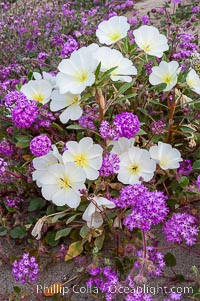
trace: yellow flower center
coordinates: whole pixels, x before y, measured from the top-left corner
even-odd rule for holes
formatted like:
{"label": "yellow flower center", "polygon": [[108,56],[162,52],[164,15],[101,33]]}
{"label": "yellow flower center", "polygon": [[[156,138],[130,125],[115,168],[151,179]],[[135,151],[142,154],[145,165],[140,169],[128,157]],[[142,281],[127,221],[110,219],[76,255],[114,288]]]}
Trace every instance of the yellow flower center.
{"label": "yellow flower center", "polygon": [[189,86],[194,87],[198,85],[198,81],[194,79],[188,79],[187,82]]}
{"label": "yellow flower center", "polygon": [[173,78],[173,76],[169,74],[167,74],[162,77],[164,78],[162,78],[164,83],[169,84],[172,82]]}
{"label": "yellow flower center", "polygon": [[88,162],[89,163],[87,158],[87,154],[83,153],[82,154],[78,154],[74,155],[74,160],[77,165],[81,167],[85,167],[88,166]]}
{"label": "yellow flower center", "polygon": [[147,52],[150,51],[151,47],[152,46],[147,43],[145,43],[142,45],[142,49]]}
{"label": "yellow flower center", "polygon": [[86,72],[81,72],[77,74],[76,77],[79,82],[83,83],[87,80],[88,76],[88,73]]}
{"label": "yellow flower center", "polygon": [[79,98],[78,100],[78,96],[75,96],[73,99],[73,104],[78,104]]}
{"label": "yellow flower center", "polygon": [[35,93],[32,98],[34,100],[39,101],[37,102],[42,102],[44,99],[44,94],[43,94],[39,92],[37,93]]}
{"label": "yellow flower center", "polygon": [[68,179],[70,178],[60,178],[59,185],[62,189],[67,189],[71,188],[72,184],[72,182]]}
{"label": "yellow flower center", "polygon": [[134,163],[135,164],[131,164],[129,167],[130,173],[135,175],[140,173],[141,167],[140,169],[140,165],[139,167],[138,165]]}
{"label": "yellow flower center", "polygon": [[120,39],[121,37],[121,33],[118,29],[118,31],[114,31],[109,33],[109,35],[110,39],[114,42]]}

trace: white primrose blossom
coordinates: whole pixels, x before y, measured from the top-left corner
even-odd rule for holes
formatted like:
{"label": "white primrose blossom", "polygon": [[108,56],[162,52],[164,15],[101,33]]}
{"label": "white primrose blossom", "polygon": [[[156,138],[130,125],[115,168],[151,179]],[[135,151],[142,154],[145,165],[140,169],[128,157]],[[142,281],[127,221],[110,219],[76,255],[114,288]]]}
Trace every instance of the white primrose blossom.
{"label": "white primrose blossom", "polygon": [[142,25],[137,29],[133,31],[135,41],[139,48],[143,50],[146,53],[153,56],[160,58],[163,56],[163,52],[168,51],[169,47],[167,43],[167,39],[164,35],[159,33],[158,29],[154,26]]}
{"label": "white primrose blossom", "polygon": [[120,51],[113,49],[108,48],[110,47],[102,46],[104,47],[100,47],[95,56],[98,60],[98,62],[101,62],[101,72],[105,72],[110,69],[116,67],[110,74],[110,77],[112,81],[131,82],[132,78],[131,75],[137,75],[137,69],[133,65],[132,61],[127,58],[123,57],[122,53]]}
{"label": "white primrose blossom", "polygon": [[90,228],[99,228],[103,223],[103,218],[101,212],[103,212],[103,207],[109,208],[110,209],[115,208],[115,204],[109,200],[103,197],[98,196],[94,196],[88,207],[86,209],[82,217],[83,220],[87,221],[87,226]]}
{"label": "white primrose blossom", "polygon": [[168,91],[172,89],[177,83],[177,77],[180,71],[179,65],[178,62],[174,61],[172,61],[168,63],[164,61],[161,61],[159,65],[152,68],[152,72],[149,77],[149,82],[153,85],[158,85],[164,83],[167,85],[165,89],[162,91]]}
{"label": "white primrose blossom", "polygon": [[48,177],[48,169],[50,166],[55,164],[59,162],[61,163],[62,157],[58,152],[57,148],[54,144],[53,147],[52,145],[53,151],[51,151],[47,154],[33,159],[33,166],[35,169],[35,171],[33,171],[32,176],[33,180],[35,180],[38,187],[40,187],[42,186],[42,182],[41,184],[43,178]]}
{"label": "white primrose blossom", "polygon": [[69,93],[61,94],[60,93],[58,90],[54,90],[52,93],[51,98],[52,100],[50,104],[50,108],[52,112],[58,111],[62,109],[66,108],[61,114],[59,117],[61,122],[63,123],[67,123],[70,120],[78,120],[81,116],[83,112],[82,108],[80,106],[80,100],[81,96],[77,94],[73,94]]}
{"label": "white primrose blossom", "polygon": [[130,26],[128,22],[127,23],[127,18],[124,16],[114,16],[109,19],[109,20],[101,22],[98,26],[98,28],[96,32],[96,36],[98,37],[100,43],[108,45],[110,45],[126,37],[127,35],[127,33],[130,28]]}
{"label": "white primrose blossom", "polygon": [[72,53],[69,59],[64,59],[59,63],[58,68],[60,72],[56,76],[56,84],[61,94],[64,94],[69,92],[73,94],[81,94],[87,87],[92,85],[95,81],[95,77],[94,72],[97,66],[98,62],[94,57],[92,53],[96,47],[91,46],[90,48],[86,47],[83,47],[76,51]]}
{"label": "white primrose blossom", "polygon": [[24,93],[28,100],[33,100],[37,101],[42,104],[45,104],[49,102],[50,100],[51,95],[53,87],[52,86],[47,80],[43,79],[38,79],[40,80],[31,80],[27,83],[23,85],[22,86],[20,90]]}
{"label": "white primrose blossom", "polygon": [[52,88],[56,88],[56,77],[52,75],[51,74],[44,71],[43,71],[41,76],[41,74],[37,72],[33,72],[33,76],[35,80],[39,80],[43,79],[47,81],[51,84]]}
{"label": "white primrose blossom", "polygon": [[128,151],[123,153],[119,156],[120,160],[120,168],[118,172],[118,180],[124,184],[131,184],[131,185],[135,184],[140,183],[143,181],[147,182],[151,180],[153,178],[155,169],[156,169],[156,162],[150,158],[150,155],[148,151],[137,147],[133,147],[128,150]]}
{"label": "white primrose blossom", "polygon": [[111,153],[118,154],[116,155],[121,155],[123,153],[128,151],[129,149],[130,148],[134,146],[135,139],[133,138],[127,139],[129,138],[123,137],[119,138],[118,140],[114,140],[109,142],[109,146],[112,145],[113,147],[111,151]]}
{"label": "white primrose blossom", "polygon": [[183,161],[180,153],[176,148],[171,148],[173,147],[169,144],[161,142],[158,142],[158,146],[152,146],[149,151],[152,159],[156,160],[156,161],[160,166],[163,170],[171,169],[175,169],[179,168],[180,165],[179,162]]}
{"label": "white primrose blossom", "polygon": [[86,178],[85,173],[82,169],[73,163],[67,163],[64,165],[59,163],[52,165],[48,168],[48,175],[40,180],[42,184],[42,188],[41,191],[43,196],[46,200],[51,201],[58,206],[68,205],[71,208],[76,208],[79,206],[81,199],[81,194],[79,190],[86,189],[84,183]]}
{"label": "white primrose blossom", "polygon": [[74,141],[70,141],[66,143],[67,150],[63,153],[63,161],[65,165],[68,162],[73,162],[82,169],[84,170],[86,177],[90,180],[94,180],[98,178],[99,174],[99,170],[102,164],[102,156],[103,150],[101,146],[97,144],[94,144],[92,138],[88,137],[84,137],[86,138],[82,138],[79,142]]}
{"label": "white primrose blossom", "polygon": [[187,75],[186,80],[186,81],[188,85],[191,89],[193,91],[198,94],[200,94],[200,78],[194,69],[191,69]]}

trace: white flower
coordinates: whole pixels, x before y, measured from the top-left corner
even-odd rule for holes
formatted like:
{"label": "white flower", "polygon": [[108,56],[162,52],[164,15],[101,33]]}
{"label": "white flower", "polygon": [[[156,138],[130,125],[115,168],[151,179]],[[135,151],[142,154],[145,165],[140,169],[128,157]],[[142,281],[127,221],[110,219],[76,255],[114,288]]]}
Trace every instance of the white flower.
{"label": "white flower", "polygon": [[127,36],[127,33],[130,28],[130,26],[127,21],[127,18],[123,16],[114,16],[109,19],[109,20],[101,22],[98,26],[98,28],[96,32],[96,36],[98,37],[100,43],[108,45],[110,45],[122,39]]}
{"label": "white flower", "polygon": [[158,146],[152,146],[149,151],[152,159],[156,160],[160,166],[163,170],[171,169],[175,169],[179,168],[180,165],[179,162],[183,161],[180,153],[176,148],[171,148],[173,147],[169,144],[164,143],[162,142],[158,142]]}
{"label": "white flower", "polygon": [[74,51],[69,59],[63,59],[58,66],[59,72],[56,76],[56,84],[59,89],[61,94],[67,93],[69,92],[73,94],[80,94],[84,91],[86,87],[90,86],[94,83],[95,79],[94,72],[96,68],[98,63],[92,54],[96,46],[88,49],[87,47],[83,47],[76,51]]}
{"label": "white flower", "polygon": [[93,142],[92,138],[87,137],[80,139],[79,143],[75,141],[70,141],[66,143],[67,150],[63,153],[63,161],[65,165],[68,162],[73,162],[84,170],[86,175],[87,179],[92,180],[98,179],[99,173],[98,169],[99,170],[102,164],[102,154],[103,150],[101,146],[97,144],[93,144]]}
{"label": "white flower", "polygon": [[51,97],[52,101],[51,100],[50,107],[51,111],[58,111],[64,108],[66,108],[61,114],[59,117],[61,122],[64,123],[66,123],[70,120],[68,119],[75,120],[76,120],[80,118],[83,112],[83,111],[80,106],[80,95],[76,94],[67,93],[63,94],[60,94],[58,90],[54,90]]}
{"label": "white flower", "polygon": [[120,51],[113,49],[107,48],[109,47],[103,46],[105,47],[100,47],[95,56],[101,64],[101,72],[104,72],[112,68],[117,67],[110,73],[110,77],[112,81],[132,82],[131,81],[132,79],[130,75],[135,75],[137,74],[137,70],[133,64],[128,58],[124,58]]}
{"label": "white flower", "polygon": [[156,163],[154,160],[150,159],[150,155],[148,151],[137,147],[132,147],[126,152],[124,152],[120,157],[119,155],[120,161],[120,168],[118,172],[118,180],[123,183],[126,184],[130,184],[132,185],[144,181],[148,182],[149,181],[153,178],[155,169],[156,169]]}
{"label": "white flower", "polygon": [[20,90],[21,90],[29,100],[34,100],[39,102],[43,104],[45,104],[49,102],[52,91],[52,86],[48,81],[44,79],[39,79],[41,80],[31,80],[26,84],[23,85]]}
{"label": "white flower", "polygon": [[49,166],[53,165],[59,162],[60,162],[58,155],[58,151],[55,145],[52,152],[51,150],[48,154],[47,154],[33,159],[32,164],[33,162],[33,166],[36,170],[32,173],[32,177],[34,181],[35,180],[38,187],[40,187],[42,186],[41,182],[43,178],[44,177],[48,176],[48,170]]}
{"label": "white flower", "polygon": [[134,37],[135,37],[135,41],[139,48],[143,50],[146,53],[153,56],[159,57],[159,58],[163,56],[163,52],[168,50],[170,48],[169,47],[167,43],[167,39],[164,35],[159,33],[158,29],[155,27],[146,25],[142,25],[137,29],[133,31]]}
{"label": "white flower", "polygon": [[186,78],[186,81],[188,85],[191,89],[193,91],[197,93],[198,94],[200,94],[200,78],[194,69],[191,69],[188,74]]}
{"label": "white flower", "polygon": [[44,71],[43,71],[41,76],[41,74],[37,72],[33,72],[33,76],[35,80],[39,80],[43,79],[47,81],[51,84],[52,88],[55,88],[56,86],[56,77],[52,75],[51,74]]}
{"label": "white flower", "polygon": [[98,228],[103,224],[103,220],[101,212],[103,211],[103,206],[110,209],[115,208],[115,204],[107,199],[103,197],[100,197],[97,196],[93,197],[91,202],[87,208],[86,209],[82,217],[83,220],[87,221],[87,226],[90,228]]}
{"label": "white flower", "polygon": [[47,200],[51,201],[58,206],[62,206],[66,204],[67,205],[72,208],[77,208],[80,203],[81,199],[80,189],[84,189],[86,188],[84,184],[86,178],[84,171],[73,163],[66,163],[65,165],[61,164],[57,164],[51,165],[48,169],[48,175],[42,178],[42,188],[41,190],[43,197]]}
{"label": "white flower", "polygon": [[119,138],[118,140],[114,141],[115,140],[111,141],[110,140],[109,146],[112,145],[113,145],[113,147],[111,151],[111,153],[118,154],[116,155],[121,155],[123,153],[128,151],[129,149],[129,148],[133,147],[135,140],[134,138],[130,138],[130,139],[123,137]]}
{"label": "white flower", "polygon": [[168,63],[164,61],[161,61],[161,63],[159,65],[152,68],[152,72],[149,77],[149,82],[153,85],[158,85],[163,83],[167,84],[166,88],[162,91],[168,91],[170,90],[176,85],[177,81],[177,75],[179,74],[180,70],[178,62],[174,61],[172,61]]}

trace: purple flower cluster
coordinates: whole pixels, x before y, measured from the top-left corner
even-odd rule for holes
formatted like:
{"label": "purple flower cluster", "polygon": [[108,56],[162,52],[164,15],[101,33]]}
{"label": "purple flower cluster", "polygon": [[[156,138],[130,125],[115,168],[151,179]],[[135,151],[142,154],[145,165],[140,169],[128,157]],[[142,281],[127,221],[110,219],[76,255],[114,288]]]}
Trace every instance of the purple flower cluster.
{"label": "purple flower cluster", "polygon": [[[147,273],[149,277],[157,276],[158,277],[162,275],[164,267],[165,267],[164,255],[161,253],[156,251],[153,247],[149,246],[147,248],[147,258],[146,265]],[[139,257],[139,261],[138,259],[134,264],[134,267],[139,270],[142,264],[141,258],[142,260],[143,256],[143,251],[141,250],[137,252],[136,256]]]}
{"label": "purple flower cluster", "polygon": [[178,244],[182,243],[184,239],[185,240],[187,245],[193,246],[192,245],[196,242],[197,236],[199,231],[197,226],[195,217],[192,216],[186,213],[176,213],[172,215],[172,216],[166,223],[163,229],[166,237],[167,242],[178,243]]}
{"label": "purple flower cluster", "polygon": [[178,60],[181,59],[185,59],[191,56],[198,48],[198,46],[192,41],[195,41],[195,37],[193,34],[189,33],[181,33],[177,35],[177,47],[176,51],[173,55],[173,58]]}
{"label": "purple flower cluster", "polygon": [[35,101],[27,100],[25,101],[18,101],[12,111],[12,119],[16,127],[20,128],[18,129],[25,128],[30,128],[31,125],[35,122],[37,117],[38,117],[38,109],[37,104]]}
{"label": "purple flower cluster", "polygon": [[23,201],[20,197],[10,197],[6,196],[5,198],[6,202],[6,205],[9,207],[13,208],[18,209],[18,205]]}
{"label": "purple flower cluster", "polygon": [[32,256],[31,258],[28,253],[24,253],[20,261],[15,260],[13,263],[12,269],[12,273],[16,281],[18,281],[22,283],[32,282],[37,281],[39,273],[39,266],[37,262],[36,263],[36,258]]}
{"label": "purple flower cluster", "polygon": [[8,163],[2,158],[0,158],[0,176],[3,177],[6,171],[6,169],[8,165]]}
{"label": "purple flower cluster", "polygon": [[94,122],[95,120],[99,118],[99,113],[97,107],[86,107],[84,111],[84,114],[80,117],[78,121],[79,125],[86,129],[95,130],[96,128]]}
{"label": "purple flower cluster", "polygon": [[159,223],[163,221],[168,213],[168,209],[165,201],[167,198],[162,192],[156,191],[150,192],[144,185],[140,184],[136,184],[132,185],[129,185],[123,188],[120,192],[119,198],[114,200],[117,207],[125,208],[129,206],[131,207],[132,212],[125,217],[123,223],[131,232],[135,228],[139,228],[145,231],[150,230],[151,226]]}
{"label": "purple flower cluster", "polygon": [[189,159],[187,160],[188,159],[184,160],[181,162],[180,161],[180,166],[177,171],[179,174],[184,175],[188,175],[192,170],[192,165],[190,160]]}
{"label": "purple flower cluster", "polygon": [[196,183],[197,186],[199,191],[200,191],[200,174],[197,178]]}
{"label": "purple flower cluster", "polygon": [[67,36],[67,42],[62,45],[61,53],[61,57],[63,58],[68,57],[71,53],[79,48],[78,42],[71,36]]}
{"label": "purple flower cluster", "polygon": [[134,291],[129,294],[126,295],[125,300],[126,301],[153,301],[153,299],[152,295],[145,293],[140,289],[135,289]]}
{"label": "purple flower cluster", "polygon": [[6,106],[9,107],[13,106],[15,103],[23,101],[26,102],[27,100],[26,96],[21,92],[16,90],[14,91],[12,91],[7,94],[4,99],[5,103]]}
{"label": "purple flower cluster", "polygon": [[113,154],[108,152],[104,155],[102,165],[100,169],[100,176],[104,176],[107,177],[111,175],[113,175],[119,170],[120,166],[119,167],[120,160],[117,154]]}
{"label": "purple flower cluster", "polygon": [[121,137],[125,137],[130,139],[136,135],[140,128],[140,122],[137,116],[133,114],[130,112],[123,112],[121,113],[116,115],[113,121],[113,125],[111,127],[110,124],[106,121],[102,121],[100,127],[99,131],[101,135],[104,139],[118,140]]}
{"label": "purple flower cluster", "polygon": [[5,156],[11,156],[13,154],[14,150],[13,146],[12,146],[4,137],[0,143],[0,154],[4,155]]}
{"label": "purple flower cluster", "polygon": [[162,120],[157,120],[159,121],[155,121],[151,123],[151,129],[153,134],[155,135],[159,134],[163,134],[164,133],[164,129],[166,125]]}
{"label": "purple flower cluster", "polygon": [[39,157],[40,156],[46,155],[51,149],[51,141],[48,136],[44,135],[39,135],[32,139],[30,143],[30,150],[32,154]]}
{"label": "purple flower cluster", "polygon": [[117,275],[116,272],[111,269],[111,267],[103,267],[105,268],[97,267],[90,267],[88,270],[89,274],[94,277],[89,278],[88,282],[87,280],[87,285],[88,287],[92,287],[93,285],[97,288],[103,293],[105,293],[105,299],[106,301],[110,301],[114,300],[115,296],[115,294],[111,292],[113,292],[119,283],[119,280]]}
{"label": "purple flower cluster", "polygon": [[181,293],[171,292],[169,295],[169,297],[164,299],[163,301],[177,301],[182,300],[182,294]]}

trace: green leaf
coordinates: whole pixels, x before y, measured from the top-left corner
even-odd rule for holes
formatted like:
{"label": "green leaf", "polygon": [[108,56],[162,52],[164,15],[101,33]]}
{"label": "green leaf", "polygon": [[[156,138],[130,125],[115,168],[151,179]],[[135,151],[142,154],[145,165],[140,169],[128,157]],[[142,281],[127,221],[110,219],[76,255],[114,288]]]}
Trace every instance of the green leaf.
{"label": "green leaf", "polygon": [[67,237],[65,236],[69,235],[70,231],[71,233],[72,228],[67,228],[60,230],[56,233],[55,240],[58,240],[62,237]]}
{"label": "green leaf", "polygon": [[7,227],[3,226],[1,226],[0,229],[0,236],[5,236],[7,233],[8,232]]}
{"label": "green leaf", "polygon": [[83,239],[84,238],[88,235],[89,231],[89,228],[86,223],[85,225],[83,225],[80,231],[80,235]]}
{"label": "green leaf", "polygon": [[25,237],[27,234],[26,230],[25,228],[21,226],[18,226],[16,227],[10,231],[10,236],[13,238],[17,238],[21,239]]}
{"label": "green leaf", "polygon": [[68,250],[65,256],[65,261],[67,261],[73,259],[75,257],[76,257],[82,253],[83,249],[83,242],[81,241],[75,241],[77,242],[73,242],[72,245],[71,243]]}
{"label": "green leaf", "polygon": [[74,215],[67,219],[66,224],[67,225],[73,221],[74,221],[77,216],[77,215],[78,214]]}
{"label": "green leaf", "polygon": [[60,219],[66,216],[68,214],[66,213],[62,213],[58,214],[54,215],[56,216],[50,217],[48,218],[48,222],[51,223],[55,223]]}
{"label": "green leaf", "polygon": [[176,276],[177,280],[182,281],[186,280],[185,279],[184,275],[180,274],[177,274]]}
{"label": "green leaf", "polygon": [[167,267],[171,267],[176,266],[176,259],[172,253],[167,253],[164,257],[165,262]]}
{"label": "green leaf", "polygon": [[133,94],[129,94],[125,96],[119,98],[114,101],[113,103],[118,102],[124,101],[125,100],[136,96],[136,93],[131,93]]}
{"label": "green leaf", "polygon": [[70,125],[65,128],[68,129],[79,130],[83,130],[83,129],[80,125],[76,124],[72,125]]}
{"label": "green leaf", "polygon": [[46,200],[45,200],[41,198],[32,198],[30,201],[28,208],[28,211],[31,212],[37,210],[41,210],[46,204]]}
{"label": "green leaf", "polygon": [[60,241],[56,240],[55,241],[56,231],[49,231],[45,237],[45,242],[49,245],[53,247],[57,245],[59,242]]}
{"label": "green leaf", "polygon": [[105,234],[103,232],[103,234],[95,239],[94,243],[95,245],[98,249],[99,250],[101,250],[102,249],[105,238]]}
{"label": "green leaf", "polygon": [[181,176],[180,185],[183,189],[184,188],[188,186],[189,182],[189,181],[188,177],[183,176],[182,178]]}
{"label": "green leaf", "polygon": [[148,134],[142,129],[140,129],[136,134],[136,136],[140,136],[146,134]]}
{"label": "green leaf", "polygon": [[116,99],[118,97],[126,91],[131,87],[132,87],[133,83],[133,79],[130,83],[126,83],[120,87],[120,88],[117,93],[115,97]]}
{"label": "green leaf", "polygon": [[101,61],[98,65],[96,70],[95,71],[95,78],[97,79],[99,75],[101,67]]}
{"label": "green leaf", "polygon": [[102,84],[105,80],[109,78],[111,72],[115,70],[118,66],[117,66],[115,67],[114,67],[110,69],[103,73],[103,76],[101,77],[99,83],[98,81],[98,85]]}
{"label": "green leaf", "polygon": [[20,287],[16,286],[13,287],[13,288],[16,293],[19,294],[21,291]]}
{"label": "green leaf", "polygon": [[160,92],[164,90],[167,86],[167,84],[166,83],[162,83],[160,84],[155,86],[155,90],[158,92]]}
{"label": "green leaf", "polygon": [[196,160],[193,164],[193,169],[200,169],[200,160]]}
{"label": "green leaf", "polygon": [[32,138],[24,135],[18,135],[15,137],[17,141],[16,146],[23,149],[24,148],[25,148],[29,147],[30,143],[30,142]]}

